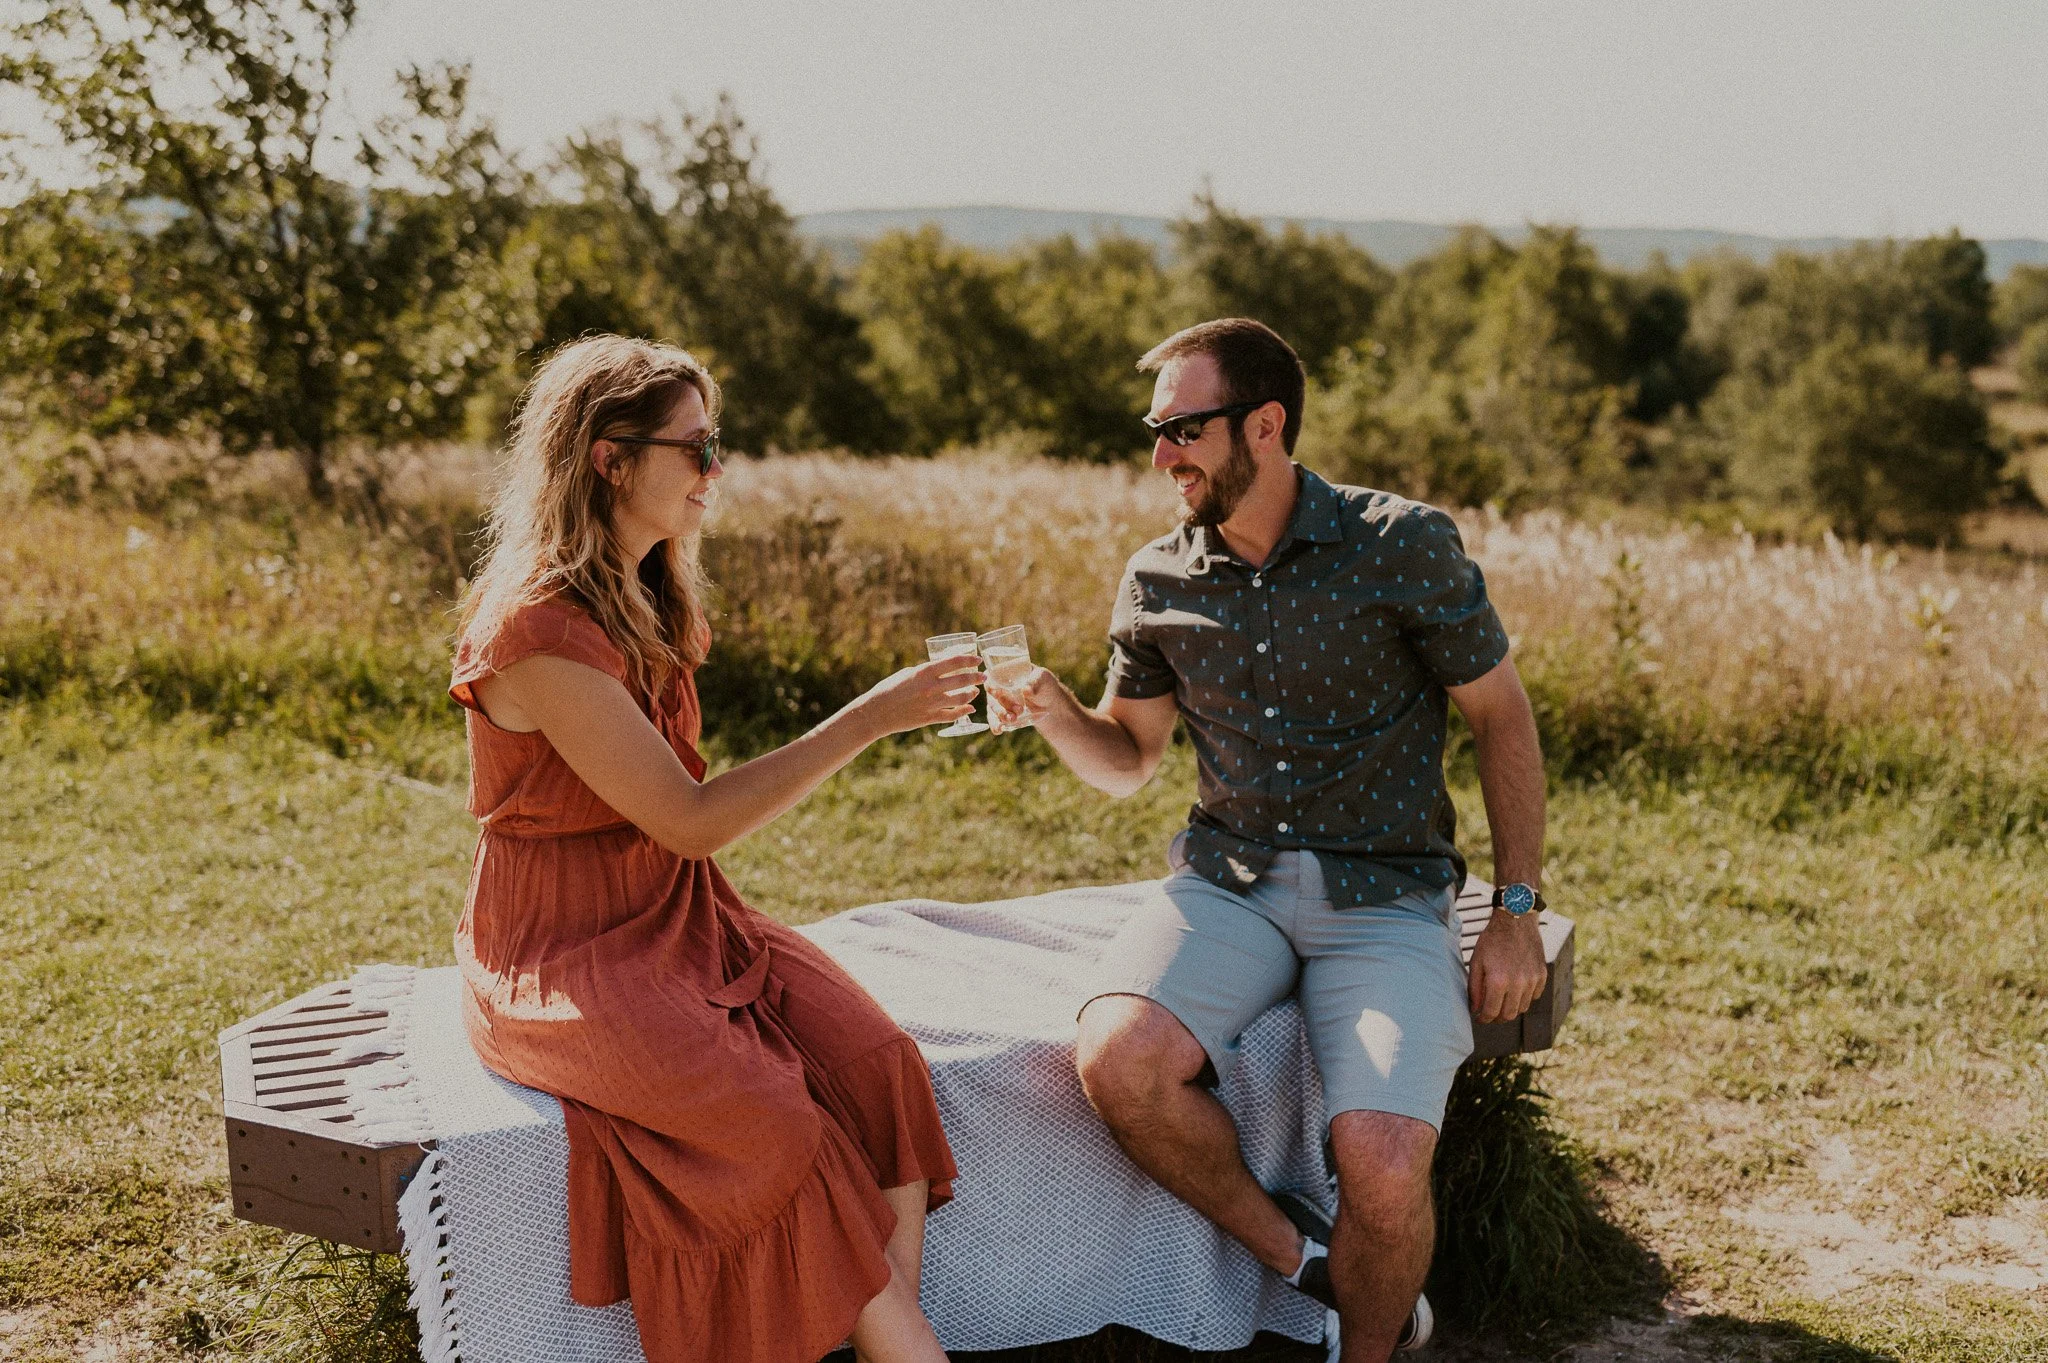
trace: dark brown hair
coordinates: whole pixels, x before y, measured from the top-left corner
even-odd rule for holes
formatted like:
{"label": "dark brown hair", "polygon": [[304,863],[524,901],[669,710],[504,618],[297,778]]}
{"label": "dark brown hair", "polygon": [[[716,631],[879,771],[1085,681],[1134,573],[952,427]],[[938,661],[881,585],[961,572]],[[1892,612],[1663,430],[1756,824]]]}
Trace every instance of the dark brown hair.
{"label": "dark brown hair", "polygon": [[[1203,354],[1214,358],[1224,384],[1224,403],[1279,401],[1284,409],[1283,445],[1291,457],[1301,429],[1306,379],[1305,369],[1296,351],[1267,325],[1249,318],[1226,318],[1204,322],[1179,331],[1151,349],[1136,364],[1140,372],[1156,372],[1172,361]],[[1237,418],[1235,429],[1241,428],[1242,418]]]}

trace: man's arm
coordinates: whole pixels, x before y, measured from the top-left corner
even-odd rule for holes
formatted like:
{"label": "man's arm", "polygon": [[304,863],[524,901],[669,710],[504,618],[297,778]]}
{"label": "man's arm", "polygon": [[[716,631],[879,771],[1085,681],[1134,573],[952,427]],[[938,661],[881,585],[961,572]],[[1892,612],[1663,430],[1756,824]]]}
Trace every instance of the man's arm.
{"label": "man's arm", "polygon": [[[1472,732],[1494,853],[1494,881],[1498,884],[1525,883],[1540,891],[1545,823],[1545,776],[1533,713],[1512,661],[1504,660],[1476,681],[1447,689]],[[1542,991],[1548,972],[1535,913],[1518,920],[1497,908],[1474,947],[1469,980],[1474,1016],[1483,1023],[1520,1017]]]}
{"label": "man's arm", "polygon": [[1047,669],[1038,668],[1015,690],[989,689],[993,726],[999,732],[1027,716],[1072,771],[1084,782],[1119,799],[1140,789],[1156,771],[1172,733],[1178,706],[1173,694],[1136,700],[1106,692],[1096,710],[1088,710],[1063,683]]}

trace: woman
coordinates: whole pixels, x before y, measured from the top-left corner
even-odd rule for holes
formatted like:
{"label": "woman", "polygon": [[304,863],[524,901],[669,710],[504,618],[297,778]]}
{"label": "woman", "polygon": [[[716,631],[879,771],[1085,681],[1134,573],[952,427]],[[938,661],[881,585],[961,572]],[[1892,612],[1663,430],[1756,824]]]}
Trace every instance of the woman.
{"label": "woman", "polygon": [[546,361],[523,397],[512,435],[507,480],[489,515],[490,553],[465,601],[451,692],[467,709],[472,811],[483,824],[466,908],[455,938],[470,1038],[492,1070],[562,1098],[570,1141],[571,1292],[592,1307],[629,1297],[651,1363],[810,1363],[848,1338],[866,1360],[943,1360],[916,1298],[925,1212],[948,1198],[954,1169],[920,1052],[859,987],[809,941],[747,907],[710,858],[718,849],[776,818],[875,739],[964,715],[981,677],[971,656],[905,668],[793,743],[706,782],[693,671],[710,645],[696,541],[717,481],[718,386],[694,358],[676,348],[606,335],[573,342]]}

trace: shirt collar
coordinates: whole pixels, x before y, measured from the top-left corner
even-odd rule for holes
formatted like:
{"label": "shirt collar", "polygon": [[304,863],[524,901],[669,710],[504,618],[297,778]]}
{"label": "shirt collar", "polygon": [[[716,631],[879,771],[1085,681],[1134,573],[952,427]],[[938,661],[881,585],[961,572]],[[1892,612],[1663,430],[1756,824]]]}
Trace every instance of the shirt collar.
{"label": "shirt collar", "polygon": [[[1272,562],[1293,542],[1341,543],[1343,539],[1342,518],[1343,500],[1323,478],[1297,462],[1293,466],[1297,476],[1297,500],[1286,531],[1274,550]],[[1192,576],[1206,575],[1215,559],[1236,559],[1209,526],[1194,526],[1185,530],[1184,568]]]}

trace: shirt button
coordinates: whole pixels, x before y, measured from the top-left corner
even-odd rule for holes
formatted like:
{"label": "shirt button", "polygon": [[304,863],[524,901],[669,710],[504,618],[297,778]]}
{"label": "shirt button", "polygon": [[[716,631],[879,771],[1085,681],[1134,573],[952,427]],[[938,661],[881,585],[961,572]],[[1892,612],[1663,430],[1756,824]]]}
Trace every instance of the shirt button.
{"label": "shirt button", "polygon": [[1254,587],[1263,585],[1263,577],[1255,575],[1251,582]]}
{"label": "shirt button", "polygon": [[1267,643],[1261,642],[1254,647],[1256,652],[1263,654],[1268,651]]}
{"label": "shirt button", "polygon": [[1274,717],[1278,714],[1275,707],[1267,707],[1264,712],[1265,717]]}
{"label": "shirt button", "polygon": [[1285,833],[1290,831],[1290,826],[1287,822],[1282,822],[1277,825],[1277,832]]}
{"label": "shirt button", "polygon": [[1277,763],[1277,769],[1280,771],[1285,771],[1289,769],[1289,764],[1285,761],[1281,761]]}

